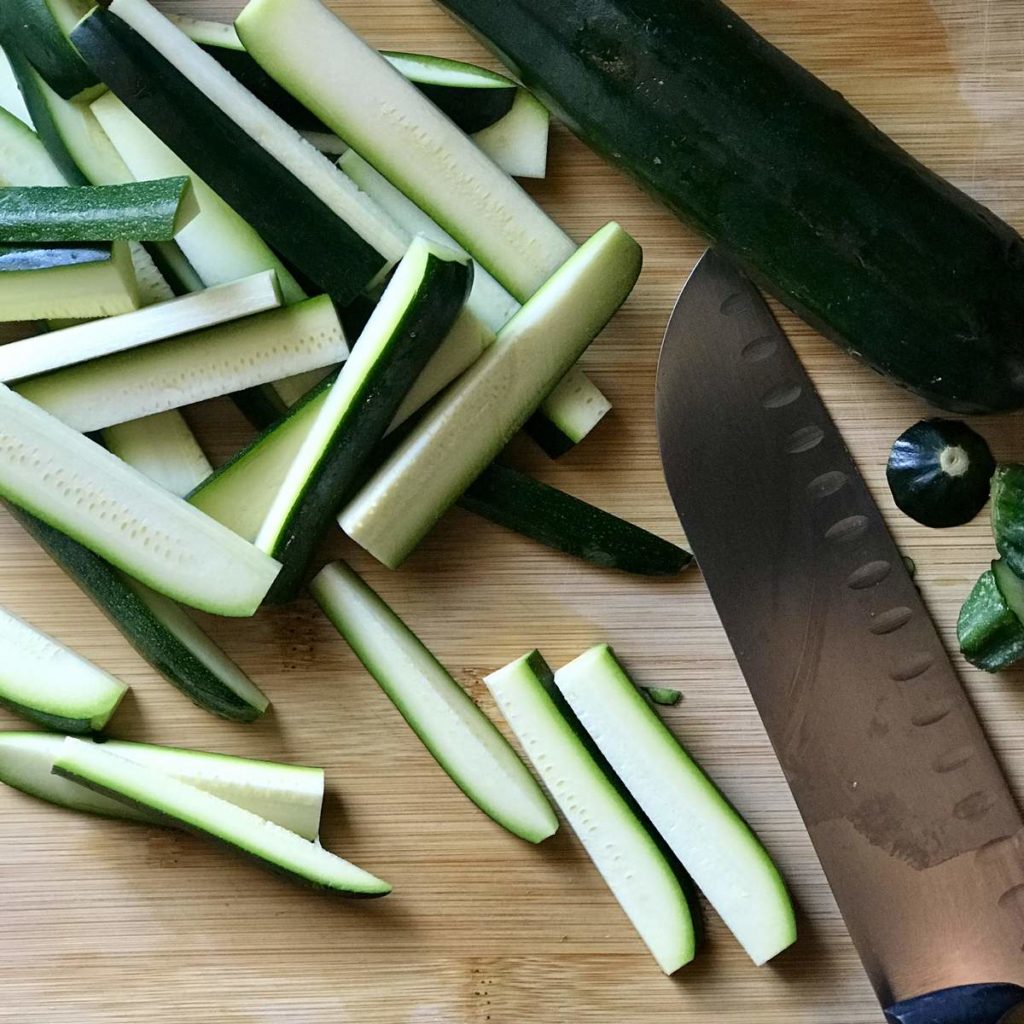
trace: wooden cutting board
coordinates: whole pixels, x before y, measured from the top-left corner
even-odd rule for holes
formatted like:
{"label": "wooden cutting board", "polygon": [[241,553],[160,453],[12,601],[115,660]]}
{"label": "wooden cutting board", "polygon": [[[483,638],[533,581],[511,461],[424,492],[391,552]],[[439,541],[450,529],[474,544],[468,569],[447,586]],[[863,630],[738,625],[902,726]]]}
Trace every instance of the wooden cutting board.
{"label": "wooden cutting board", "polygon": [[[200,1022],[246,1024],[736,1024],[873,1024],[881,1019],[698,572],[665,582],[629,578],[582,566],[463,513],[452,512],[400,574],[382,572],[349,546],[336,542],[492,714],[480,677],[536,645],[558,666],[598,640],[613,643],[641,683],[678,687],[686,699],[663,715],[766,841],[785,872],[800,907],[800,942],[768,968],[755,969],[711,912],[700,959],[671,980],[661,975],[569,830],[535,849],[493,827],[447,780],[309,600],[244,621],[210,621],[210,629],[274,700],[274,710],[259,725],[232,726],[197,710],[154,674],[6,515],[0,521],[0,601],[125,679],[134,689],[111,729],[117,736],[324,765],[329,777],[324,843],[395,883],[394,896],[371,904],[350,903],[297,889],[190,837],[76,816],[0,791],[0,1023],[81,1024]],[[848,96],[911,151],[1024,228],[1024,1],[1015,0],[738,0],[737,9],[772,39]],[[651,405],[657,350],[670,306],[702,247],[699,240],[558,128],[552,139],[550,178],[531,190],[578,240],[613,217],[643,242],[647,265],[634,297],[587,357],[587,366],[616,408],[594,437],[556,464],[520,443],[520,461],[545,479],[672,538],[681,539],[658,463]],[[987,515],[963,529],[933,533],[896,514],[883,482],[891,440],[927,410],[785,316],[787,327],[884,509],[952,650],[957,607],[993,553]],[[491,62],[477,44],[427,0],[349,0],[335,5],[376,44]],[[964,678],[1018,792],[1024,783],[1024,674],[989,677],[962,665]],[[246,427],[225,402],[191,416],[211,454],[221,460],[247,440]],[[976,422],[1002,460],[1024,458],[1021,421],[1003,417]],[[165,10],[210,18],[233,16],[233,0],[167,0]]]}

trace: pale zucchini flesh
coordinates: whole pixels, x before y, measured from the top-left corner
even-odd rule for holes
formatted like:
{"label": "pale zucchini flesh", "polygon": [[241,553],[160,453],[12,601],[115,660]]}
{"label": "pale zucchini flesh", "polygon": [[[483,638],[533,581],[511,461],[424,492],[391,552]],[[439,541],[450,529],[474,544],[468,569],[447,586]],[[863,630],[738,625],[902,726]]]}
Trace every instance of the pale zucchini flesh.
{"label": "pale zucchini flesh", "polygon": [[588,240],[499,333],[497,341],[441,399],[342,512],[339,521],[344,531],[385,565],[397,568],[467,487],[499,453],[596,336],[633,289],[641,267],[641,253],[638,244],[614,222]]}
{"label": "pale zucchini flesh", "polygon": [[217,841],[240,853],[247,855],[269,869],[317,887],[347,895],[369,897],[386,895],[391,889],[387,883],[298,835],[243,808],[152,768],[143,766],[106,751],[100,746],[67,737],[64,749],[53,765],[55,773],[113,798],[153,812],[197,834]]}
{"label": "pale zucchini flesh", "polygon": [[92,319],[131,312],[140,306],[141,300],[129,243],[116,242],[111,245],[106,243],[89,243],[88,247],[23,247],[5,248],[0,259],[0,320]]}
{"label": "pale zucchini flesh", "polygon": [[243,44],[265,70],[431,216],[520,301],[528,299],[572,254],[576,246],[528,195],[403,76],[318,0],[250,0],[234,24]]}
{"label": "pale zucchini flesh", "polygon": [[695,951],[695,936],[692,916],[682,884],[650,832],[617,789],[605,770],[576,732],[567,708],[559,704],[550,669],[536,650],[484,679],[503,715],[544,784],[580,840],[594,864],[664,972],[669,975],[693,959]]}
{"label": "pale zucchini flesh", "polygon": [[550,116],[548,111],[538,99],[525,89],[519,89],[511,110],[503,118],[473,134],[471,139],[487,156],[510,175],[522,178],[543,179],[547,173]]}
{"label": "pale zucchini flesh", "polygon": [[694,881],[756,964],[763,964],[796,941],[794,909],[781,876],[757,837],[680,745],[629,678],[609,647],[602,645],[590,650],[555,673],[556,685],[609,764]]}
{"label": "pale zucchini flesh", "polygon": [[[323,296],[289,307],[148,345],[135,351],[115,355],[34,378],[16,385],[19,393],[77,430],[92,431],[248,388],[317,367],[326,367],[347,357],[348,345],[330,298]],[[111,395],[119,396],[116,402],[108,401]]]}
{"label": "pale zucchini flesh", "polygon": [[5,109],[0,109],[0,186],[24,186],[28,185],[59,186],[67,184],[66,178],[57,166],[36,133],[14,115]]}
{"label": "pale zucchini flesh", "polygon": [[340,562],[327,566],[313,581],[310,589],[316,601],[436,760],[468,798],[497,823],[518,836],[536,844],[555,833],[559,822],[540,788],[503,736],[431,653],[385,602],[347,566]]}
{"label": "pale zucchini flesh", "polygon": [[0,495],[78,541],[133,577],[173,599],[215,614],[249,616],[258,608],[281,566],[241,538],[121,462],[116,456],[0,384]]}
{"label": "pale zucchini flesh", "polygon": [[19,86],[17,76],[8,55],[4,50],[0,48],[0,107],[14,116],[30,129],[34,129],[33,121],[24,97]]}
{"label": "pale zucchini flesh", "polygon": [[[311,841],[318,837],[325,782],[323,769],[148,744],[107,740],[102,743],[105,751],[159,771],[244,808]],[[157,815],[125,804],[53,774],[52,769],[63,748],[64,736],[39,733],[0,732],[0,782],[47,802],[78,811],[163,825],[164,821]]]}
{"label": "pale zucchini flesh", "polygon": [[184,296],[146,305],[138,311],[91,321],[0,347],[0,381],[10,383],[221,324],[275,308],[281,304],[274,274],[268,271],[253,277]]}
{"label": "pale zucchini flesh", "polygon": [[67,732],[90,733],[102,729],[110,719],[128,689],[123,683],[6,610],[0,607],[0,703],[37,724]]}
{"label": "pale zucchini flesh", "polygon": [[210,463],[184,418],[176,409],[105,428],[102,435],[104,446],[123,461],[179,497],[184,497],[213,471]]}

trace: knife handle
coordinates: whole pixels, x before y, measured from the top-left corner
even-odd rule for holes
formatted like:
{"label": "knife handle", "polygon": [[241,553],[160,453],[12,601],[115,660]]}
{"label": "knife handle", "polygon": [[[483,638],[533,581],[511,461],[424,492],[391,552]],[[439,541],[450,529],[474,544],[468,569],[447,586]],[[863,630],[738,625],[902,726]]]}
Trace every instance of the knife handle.
{"label": "knife handle", "polygon": [[891,1005],[885,1012],[888,1024],[1000,1024],[1004,1017],[1017,1007],[1024,1007],[1024,988],[1014,984],[989,983],[956,987],[922,995]]}

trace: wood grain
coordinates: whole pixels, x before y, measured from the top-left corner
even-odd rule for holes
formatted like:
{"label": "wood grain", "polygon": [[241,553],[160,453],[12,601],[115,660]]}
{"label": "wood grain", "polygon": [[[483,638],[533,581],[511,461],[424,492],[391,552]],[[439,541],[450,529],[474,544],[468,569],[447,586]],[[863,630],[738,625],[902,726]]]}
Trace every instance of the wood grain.
{"label": "wood grain", "polygon": [[[210,629],[274,699],[273,712],[255,726],[231,726],[192,707],[142,663],[90,604],[6,517],[0,520],[0,601],[125,679],[134,690],[111,730],[121,736],[324,765],[332,792],[325,815],[325,843],[395,883],[395,896],[366,906],[299,891],[188,837],[74,816],[6,791],[0,794],[0,1017],[2,1024],[151,1024],[181,1021],[251,1024],[704,1024],[873,1024],[880,1018],[698,573],[654,583],[585,568],[456,510],[399,574],[388,574],[336,541],[492,714],[479,677],[536,644],[558,665],[599,639],[613,642],[641,683],[679,687],[686,699],[664,716],[765,839],[791,883],[800,907],[801,941],[772,966],[755,970],[712,914],[701,959],[673,980],[661,976],[572,836],[564,832],[538,850],[516,841],[488,822],[453,788],[308,599],[244,622],[210,621]],[[768,36],[844,92],[912,151],[1020,226],[1024,225],[1024,4],[1017,0],[739,0],[736,7]],[[585,360],[594,378],[616,404],[610,420],[580,449],[553,465],[524,443],[516,445],[521,463],[552,482],[675,539],[681,536],[661,479],[652,420],[653,377],[660,334],[680,284],[701,251],[701,242],[568,136],[555,130],[550,178],[533,189],[549,211],[578,239],[614,216],[643,242],[647,264],[635,296]],[[927,411],[921,403],[885,384],[787,315],[782,319],[825,397],[905,551],[917,561],[922,590],[952,650],[957,606],[993,552],[986,516],[964,529],[931,533],[895,513],[884,485],[884,461],[893,437]],[[493,62],[428,0],[349,0],[338,8],[377,44]],[[1021,672],[994,679],[962,666],[965,680],[1018,792],[1024,779],[1024,693]],[[213,456],[226,458],[248,435],[227,403],[213,403],[190,416]],[[1004,416],[977,422],[1001,459],[1021,458],[1020,420]],[[238,8],[228,0],[167,0],[165,10],[225,18]]]}

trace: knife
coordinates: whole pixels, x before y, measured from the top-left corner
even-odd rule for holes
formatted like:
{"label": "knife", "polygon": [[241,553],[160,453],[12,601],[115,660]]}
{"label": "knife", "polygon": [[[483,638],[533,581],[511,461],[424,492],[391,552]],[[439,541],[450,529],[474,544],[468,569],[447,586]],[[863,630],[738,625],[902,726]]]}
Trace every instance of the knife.
{"label": "knife", "polygon": [[658,367],[656,406],[662,459],[669,491],[856,948],[890,1024],[996,1024],[1018,1018],[1024,999],[1024,820],[892,537],[824,404],[756,287],[720,253],[710,249],[692,271],[668,324]]}

